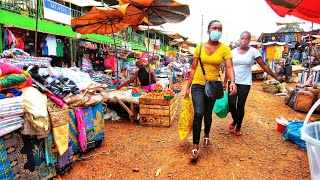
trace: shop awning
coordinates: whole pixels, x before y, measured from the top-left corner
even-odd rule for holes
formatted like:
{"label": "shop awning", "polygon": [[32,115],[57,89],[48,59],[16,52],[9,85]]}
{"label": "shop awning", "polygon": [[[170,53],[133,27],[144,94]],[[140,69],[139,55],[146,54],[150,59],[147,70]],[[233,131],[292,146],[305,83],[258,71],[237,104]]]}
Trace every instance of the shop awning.
{"label": "shop awning", "polygon": [[64,0],[62,1],[67,2],[81,7],[92,6],[104,6],[106,5],[102,2],[100,2],[92,0]]}
{"label": "shop awning", "polygon": [[281,46],[290,45],[284,42],[268,42],[266,43],[261,44],[265,46],[272,45],[276,45]]}
{"label": "shop awning", "polygon": [[286,15],[292,15],[297,17],[311,22],[318,23],[320,24],[320,1],[318,0],[265,0],[275,13],[282,17]]}
{"label": "shop awning", "polygon": [[[160,26],[149,26],[149,32],[151,33],[155,33],[164,34],[173,39],[176,39],[183,38],[187,39],[187,37],[185,37],[178,33],[165,29]],[[148,26],[145,26],[141,25],[139,26],[134,28],[135,30],[142,31],[148,31]]]}

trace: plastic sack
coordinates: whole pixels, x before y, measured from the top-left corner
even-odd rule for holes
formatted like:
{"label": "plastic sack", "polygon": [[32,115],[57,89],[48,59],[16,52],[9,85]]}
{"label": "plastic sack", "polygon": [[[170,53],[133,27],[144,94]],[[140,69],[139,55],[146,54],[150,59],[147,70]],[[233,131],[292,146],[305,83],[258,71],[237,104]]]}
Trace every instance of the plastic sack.
{"label": "plastic sack", "polygon": [[285,130],[282,135],[282,138],[287,141],[289,141],[295,144],[299,147],[303,149],[306,149],[306,143],[305,141],[301,139],[301,127],[302,127],[304,123],[303,122],[295,121],[297,122],[292,122],[287,125]]}
{"label": "plastic sack", "polygon": [[223,98],[219,99],[217,99],[214,105],[214,106],[213,110],[216,115],[220,118],[225,118],[229,112],[228,97],[228,95],[226,91],[224,91],[224,94]]}
{"label": "plastic sack", "polygon": [[182,140],[187,137],[192,130],[192,124],[194,111],[192,102],[191,98],[187,98],[182,100],[182,112],[181,112],[178,124],[178,131],[180,139],[181,140]]}

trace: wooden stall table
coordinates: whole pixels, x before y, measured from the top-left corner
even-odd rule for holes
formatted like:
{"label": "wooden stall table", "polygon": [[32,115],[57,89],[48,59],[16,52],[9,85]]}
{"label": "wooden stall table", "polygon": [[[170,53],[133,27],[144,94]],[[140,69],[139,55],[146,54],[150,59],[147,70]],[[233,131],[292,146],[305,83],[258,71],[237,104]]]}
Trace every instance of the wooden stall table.
{"label": "wooden stall table", "polygon": [[[138,112],[135,111],[135,106],[138,105],[139,105],[139,97],[133,97],[130,90],[122,91],[124,90],[112,90],[114,91],[110,91],[106,92],[106,96],[108,96],[108,98],[104,98],[107,100],[104,102],[116,102],[120,104],[128,113],[130,117],[130,122],[133,123],[134,123],[134,121],[137,117]],[[128,107],[126,104],[127,102],[129,105]]]}

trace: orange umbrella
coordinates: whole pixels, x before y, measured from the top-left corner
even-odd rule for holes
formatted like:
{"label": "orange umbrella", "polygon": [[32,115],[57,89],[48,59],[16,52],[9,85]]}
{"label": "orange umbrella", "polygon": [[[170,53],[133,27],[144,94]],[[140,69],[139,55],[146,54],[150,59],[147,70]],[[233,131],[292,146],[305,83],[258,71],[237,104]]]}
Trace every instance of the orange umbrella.
{"label": "orange umbrella", "polygon": [[73,31],[77,32],[81,34],[113,34],[113,38],[115,47],[117,64],[117,80],[118,78],[117,84],[119,81],[119,69],[117,57],[117,49],[114,34],[115,33],[121,30],[125,29],[130,25],[128,24],[123,22],[123,21],[125,17],[123,13],[116,9],[113,9],[101,7],[93,7],[89,12],[82,16],[74,19],[72,19],[71,24]]}
{"label": "orange umbrella", "polygon": [[144,17],[144,13],[136,7],[129,3],[122,5],[117,7],[117,9],[125,15],[123,21],[125,23],[132,25],[138,25],[142,23]]}
{"label": "orange umbrella", "polygon": [[[178,23],[186,19],[186,17],[191,14],[190,13],[189,6],[185,4],[182,4],[173,0],[120,0],[118,4],[123,5],[129,3],[136,7],[139,11],[133,12],[131,13],[136,14],[143,13],[144,17],[143,21],[150,25],[155,26],[161,25],[165,23]],[[133,25],[135,24],[130,24]]]}
{"label": "orange umbrella", "polygon": [[123,22],[124,16],[119,10],[101,7],[93,7],[89,12],[84,15],[77,18],[71,20],[71,25],[73,30],[81,34],[112,34],[124,29],[125,29],[130,25],[128,24]]}

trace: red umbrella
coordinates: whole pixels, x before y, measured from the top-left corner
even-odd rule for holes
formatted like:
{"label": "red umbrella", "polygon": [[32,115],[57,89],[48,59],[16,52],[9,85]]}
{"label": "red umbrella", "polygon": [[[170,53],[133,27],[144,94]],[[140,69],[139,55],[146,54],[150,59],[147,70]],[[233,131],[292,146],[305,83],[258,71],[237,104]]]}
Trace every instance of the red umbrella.
{"label": "red umbrella", "polygon": [[320,23],[320,1],[318,0],[265,0],[267,3],[272,9],[272,10],[280,16],[283,17],[288,14],[288,15],[292,15],[305,20],[316,23]]}

